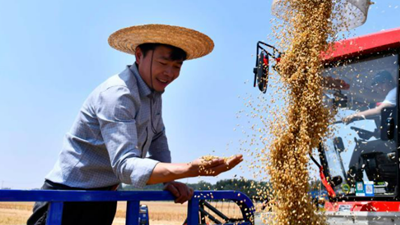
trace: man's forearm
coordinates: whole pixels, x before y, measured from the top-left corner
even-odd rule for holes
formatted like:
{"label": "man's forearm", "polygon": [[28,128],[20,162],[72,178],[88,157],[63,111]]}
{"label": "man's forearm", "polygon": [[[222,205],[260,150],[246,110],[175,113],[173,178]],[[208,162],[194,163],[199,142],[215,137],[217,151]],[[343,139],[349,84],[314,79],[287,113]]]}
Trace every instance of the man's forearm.
{"label": "man's forearm", "polygon": [[153,184],[169,182],[178,179],[198,176],[197,171],[195,171],[191,165],[192,164],[186,163],[158,163],[155,167],[147,183],[148,185]]}
{"label": "man's forearm", "polygon": [[378,108],[375,108],[371,109],[357,113],[356,112],[355,117],[366,117],[379,114],[380,113],[380,109]]}
{"label": "man's forearm", "polygon": [[383,108],[393,106],[390,104],[386,103],[382,103],[381,105],[375,108],[374,108],[361,112],[355,114],[356,117],[366,117],[374,115],[379,115],[381,112]]}

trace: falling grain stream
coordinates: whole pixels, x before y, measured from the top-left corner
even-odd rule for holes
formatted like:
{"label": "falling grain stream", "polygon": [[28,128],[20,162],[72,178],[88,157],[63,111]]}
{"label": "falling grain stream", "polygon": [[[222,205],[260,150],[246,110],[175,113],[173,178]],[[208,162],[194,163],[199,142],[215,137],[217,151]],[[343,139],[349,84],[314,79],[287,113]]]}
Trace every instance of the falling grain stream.
{"label": "falling grain stream", "polygon": [[273,216],[266,218],[268,224],[326,224],[324,216],[316,212],[316,208],[308,194],[309,186],[309,173],[308,168],[309,156],[314,148],[318,147],[320,140],[327,134],[331,113],[324,105],[322,95],[323,85],[321,52],[326,52],[329,46],[328,40],[335,36],[335,30],[332,21],[333,12],[336,6],[331,0],[283,0],[280,6],[279,12],[284,22],[275,31],[276,38],[281,41],[278,46],[285,51],[276,69],[281,77],[287,97],[288,109],[285,113],[285,119],[277,124],[271,132],[275,138],[269,148],[270,152],[267,168],[272,186],[271,198]]}

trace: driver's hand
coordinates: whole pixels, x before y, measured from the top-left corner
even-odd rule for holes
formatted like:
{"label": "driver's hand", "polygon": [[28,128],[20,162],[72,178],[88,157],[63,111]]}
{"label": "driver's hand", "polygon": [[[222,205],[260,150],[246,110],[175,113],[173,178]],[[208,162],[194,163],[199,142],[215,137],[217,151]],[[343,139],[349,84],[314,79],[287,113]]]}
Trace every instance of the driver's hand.
{"label": "driver's hand", "polygon": [[346,117],[342,119],[343,123],[347,124],[346,125],[352,122],[356,119],[364,118],[365,120],[365,116],[361,115],[353,114],[351,115]]}
{"label": "driver's hand", "polygon": [[172,193],[175,197],[175,203],[179,203],[183,204],[185,202],[189,200],[193,197],[194,192],[192,188],[188,187],[186,184],[178,182],[173,181],[165,183],[164,188],[164,190],[166,190]]}
{"label": "driver's hand", "polygon": [[351,116],[348,116],[342,119],[343,123],[347,124],[346,125],[352,122],[352,120],[356,117],[353,115],[349,115]]}
{"label": "driver's hand", "polygon": [[197,159],[192,162],[191,163],[191,169],[195,171],[198,176],[216,176],[233,168],[241,162],[243,161],[243,157],[240,153],[239,155],[234,155],[228,158],[224,158],[205,156],[201,158]]}
{"label": "driver's hand", "polygon": [[342,119],[343,123],[347,124],[346,125],[352,122],[356,119],[366,119],[366,117],[365,116],[361,114],[362,115],[358,114],[353,114],[351,115],[346,117]]}

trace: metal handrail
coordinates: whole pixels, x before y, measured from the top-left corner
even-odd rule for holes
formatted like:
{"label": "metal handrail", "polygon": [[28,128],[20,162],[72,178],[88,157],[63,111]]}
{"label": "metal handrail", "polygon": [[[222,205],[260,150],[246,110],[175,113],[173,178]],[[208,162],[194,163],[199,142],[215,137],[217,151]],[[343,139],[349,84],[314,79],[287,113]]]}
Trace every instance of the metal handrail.
{"label": "metal handrail", "polygon": [[[50,206],[46,224],[57,225],[61,225],[63,205],[64,202],[84,202],[107,201],[127,201],[126,220],[126,225],[139,225],[139,215],[140,201],[158,201],[175,200],[174,196],[169,191],[92,191],[48,190],[0,190],[0,202],[31,202],[42,201],[49,202]],[[199,200],[217,200],[228,199],[233,201],[240,205],[243,216],[245,222],[236,224],[253,224],[255,208],[251,200],[245,194],[235,191],[195,191],[193,198],[188,202],[187,219],[187,225],[199,225]]]}

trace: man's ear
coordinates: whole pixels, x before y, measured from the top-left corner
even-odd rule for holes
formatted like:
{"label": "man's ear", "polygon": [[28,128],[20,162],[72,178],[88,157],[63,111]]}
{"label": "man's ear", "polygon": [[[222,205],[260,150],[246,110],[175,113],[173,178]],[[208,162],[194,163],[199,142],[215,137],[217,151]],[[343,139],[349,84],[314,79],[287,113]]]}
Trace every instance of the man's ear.
{"label": "man's ear", "polygon": [[142,59],[143,55],[143,53],[139,47],[136,47],[135,52],[135,53],[136,62],[139,66]]}

